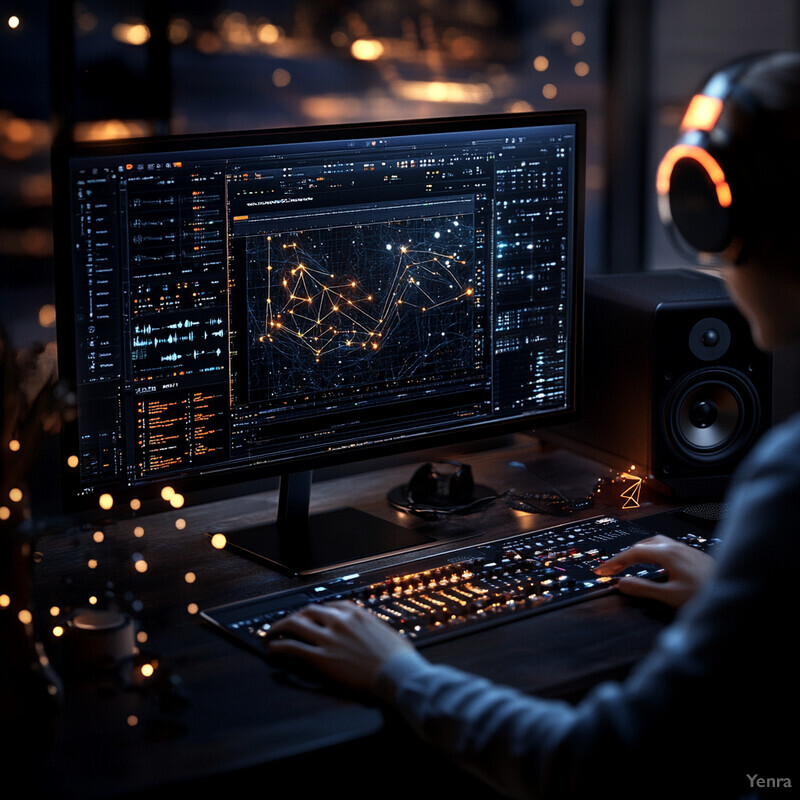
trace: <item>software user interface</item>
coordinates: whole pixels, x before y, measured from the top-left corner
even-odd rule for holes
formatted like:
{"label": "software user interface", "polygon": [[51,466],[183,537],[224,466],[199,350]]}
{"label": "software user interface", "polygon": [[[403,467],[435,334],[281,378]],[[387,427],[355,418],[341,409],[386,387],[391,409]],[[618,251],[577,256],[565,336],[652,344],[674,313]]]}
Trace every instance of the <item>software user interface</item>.
{"label": "software user interface", "polygon": [[76,158],[70,168],[81,486],[87,494],[106,486],[133,486],[176,476],[213,473],[256,464],[291,464],[297,457],[387,443],[472,424],[566,409],[571,393],[576,133],[573,124],[269,144]]}

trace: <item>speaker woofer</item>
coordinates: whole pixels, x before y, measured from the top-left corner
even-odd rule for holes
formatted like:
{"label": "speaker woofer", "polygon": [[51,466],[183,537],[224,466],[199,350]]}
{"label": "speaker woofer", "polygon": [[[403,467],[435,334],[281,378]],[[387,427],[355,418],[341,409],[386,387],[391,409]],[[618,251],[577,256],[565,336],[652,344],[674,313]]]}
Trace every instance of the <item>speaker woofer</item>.
{"label": "speaker woofer", "polygon": [[682,457],[693,461],[710,462],[724,461],[750,445],[759,429],[760,409],[758,395],[750,380],[743,373],[726,369],[698,370],[683,377],[670,394],[665,407],[667,436],[673,449]]}

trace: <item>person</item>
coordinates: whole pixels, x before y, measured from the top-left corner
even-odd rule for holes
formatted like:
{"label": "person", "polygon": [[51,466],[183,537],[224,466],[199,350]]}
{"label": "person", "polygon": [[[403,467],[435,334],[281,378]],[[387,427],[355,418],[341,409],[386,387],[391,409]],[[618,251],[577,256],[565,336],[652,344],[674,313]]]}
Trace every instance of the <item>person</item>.
{"label": "person", "polygon": [[[654,562],[667,570],[664,584],[628,577],[618,582],[620,592],[671,605],[677,612],[652,649],[622,681],[604,682],[574,704],[531,696],[446,665],[434,664],[376,617],[347,602],[309,606],[274,626],[271,653],[316,669],[321,676],[395,710],[416,733],[498,791],[511,797],[588,798],[599,794],[644,798],[662,797],[751,798],[770,791],[785,797],[800,783],[794,744],[797,712],[795,588],[800,542],[800,413],[773,427],[752,450],[734,474],[726,499],[728,512],[715,533],[721,540],[714,557],[664,537],[653,537],[608,560],[599,571],[613,575],[630,563]],[[776,185],[758,201],[790,208],[760,215],[758,229],[748,233],[747,246],[720,270],[759,347],[771,350],[800,341],[800,273],[797,224],[786,228],[794,200]],[[795,121],[800,103],[800,55],[762,58],[739,81],[774,113]],[[782,127],[790,142],[769,152],[791,182],[800,172],[800,128]]]}

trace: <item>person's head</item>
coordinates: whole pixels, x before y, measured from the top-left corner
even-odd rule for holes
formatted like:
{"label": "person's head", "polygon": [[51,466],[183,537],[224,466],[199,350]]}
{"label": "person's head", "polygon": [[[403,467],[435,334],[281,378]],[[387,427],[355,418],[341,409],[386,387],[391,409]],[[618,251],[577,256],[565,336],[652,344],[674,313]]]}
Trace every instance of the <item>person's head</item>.
{"label": "person's head", "polygon": [[742,58],[714,73],[691,102],[681,126],[681,139],[668,153],[660,167],[658,190],[661,215],[682,244],[697,252],[700,262],[720,264],[734,300],[750,323],[755,341],[768,350],[800,339],[800,229],[795,192],[800,183],[800,53],[780,52]]}

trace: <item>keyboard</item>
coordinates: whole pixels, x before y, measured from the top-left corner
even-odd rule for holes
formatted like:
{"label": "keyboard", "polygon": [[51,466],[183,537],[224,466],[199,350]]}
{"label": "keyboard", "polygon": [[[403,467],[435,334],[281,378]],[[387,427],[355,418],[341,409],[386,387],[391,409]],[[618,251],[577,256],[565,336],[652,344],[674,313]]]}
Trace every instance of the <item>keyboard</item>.
{"label": "keyboard", "polygon": [[[380,617],[415,645],[424,646],[612,592],[619,576],[604,578],[593,573],[594,568],[616,553],[653,534],[653,529],[610,516],[598,516],[416,559],[393,568],[347,575],[202,611],[203,619],[236,643],[266,656],[266,641],[273,623],[305,605],[343,599],[352,601]],[[682,529],[674,538],[707,551],[718,541],[711,536]],[[653,565],[639,564],[621,573],[659,580],[663,572]]]}

